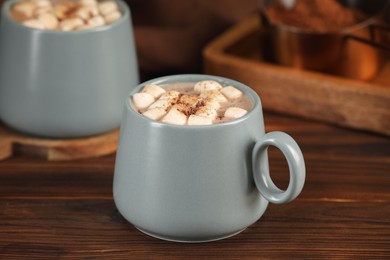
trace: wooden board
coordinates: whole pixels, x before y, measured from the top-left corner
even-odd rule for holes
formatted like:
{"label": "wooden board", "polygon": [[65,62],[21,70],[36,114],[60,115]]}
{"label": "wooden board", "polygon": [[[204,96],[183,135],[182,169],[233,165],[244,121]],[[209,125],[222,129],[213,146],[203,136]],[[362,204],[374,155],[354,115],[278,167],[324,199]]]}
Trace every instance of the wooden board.
{"label": "wooden board", "polygon": [[268,63],[262,61],[260,41],[261,33],[259,20],[256,16],[242,22],[218,37],[206,46],[203,53],[204,57],[204,73],[222,76],[237,80],[251,87],[260,95],[264,109],[321,121],[350,128],[366,130],[390,136],[390,61],[383,67],[375,79],[369,82],[359,81],[330,75],[317,72],[305,71]]}
{"label": "wooden board", "polygon": [[116,151],[119,133],[118,129],[99,135],[84,138],[68,139],[47,139],[28,136],[24,135],[5,126],[0,121],[0,160],[6,159],[16,153],[20,153],[43,158],[50,161],[57,161],[81,159],[96,157],[110,154]]}

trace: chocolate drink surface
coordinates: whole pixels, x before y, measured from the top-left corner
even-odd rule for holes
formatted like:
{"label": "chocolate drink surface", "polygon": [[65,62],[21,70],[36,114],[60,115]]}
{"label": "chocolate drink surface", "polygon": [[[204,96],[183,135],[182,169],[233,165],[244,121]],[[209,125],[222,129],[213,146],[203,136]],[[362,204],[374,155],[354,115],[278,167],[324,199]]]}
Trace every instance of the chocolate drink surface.
{"label": "chocolate drink surface", "polygon": [[140,114],[153,120],[160,121],[166,123],[180,125],[208,125],[221,123],[239,118],[252,109],[252,102],[248,96],[238,89],[233,86],[223,86],[216,81],[207,80],[194,83],[179,83],[168,85],[158,86],[153,84],[145,86],[142,90],[131,97],[133,106]]}

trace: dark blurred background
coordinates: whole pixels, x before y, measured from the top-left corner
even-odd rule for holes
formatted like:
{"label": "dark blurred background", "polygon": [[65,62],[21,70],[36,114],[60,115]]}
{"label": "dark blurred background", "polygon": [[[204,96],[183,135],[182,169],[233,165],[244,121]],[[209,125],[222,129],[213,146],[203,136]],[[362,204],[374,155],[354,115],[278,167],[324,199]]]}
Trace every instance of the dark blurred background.
{"label": "dark blurred background", "polygon": [[205,45],[215,37],[234,24],[245,18],[257,12],[257,0],[184,0],[150,0],[146,1],[132,0],[126,0],[130,7],[134,25],[134,31],[142,80],[164,75],[178,73],[200,73],[202,68],[202,50]]}

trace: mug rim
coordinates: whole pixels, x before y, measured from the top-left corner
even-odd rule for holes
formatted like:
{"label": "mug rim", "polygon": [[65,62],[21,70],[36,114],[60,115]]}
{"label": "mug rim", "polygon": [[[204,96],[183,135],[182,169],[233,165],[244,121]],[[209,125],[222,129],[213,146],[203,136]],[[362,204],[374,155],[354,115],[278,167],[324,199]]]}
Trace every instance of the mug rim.
{"label": "mug rim", "polygon": [[[139,84],[129,92],[126,98],[125,103],[125,107],[131,114],[144,121],[153,125],[161,127],[175,128],[190,129],[205,129],[212,128],[221,127],[240,124],[241,122],[245,121],[260,110],[262,112],[261,101],[259,96],[253,89],[246,85],[242,83],[232,79],[220,76],[215,75],[201,74],[176,74],[170,75],[163,76],[148,80]],[[239,89],[249,96],[252,102],[252,106],[250,111],[244,115],[239,118],[220,123],[208,125],[178,125],[166,123],[148,118],[142,115],[132,106],[131,102],[131,98],[133,94],[137,93],[145,86],[149,84],[158,84],[156,85],[165,84],[181,83],[196,82],[203,80],[214,80],[220,83],[225,86],[231,85]]]}
{"label": "mug rim", "polygon": [[43,34],[64,35],[76,35],[90,33],[96,33],[110,30],[113,28],[118,26],[124,22],[129,18],[130,14],[130,10],[127,4],[122,0],[111,0],[116,2],[119,6],[122,15],[120,19],[110,24],[93,28],[82,30],[76,30],[66,31],[46,29],[40,29],[28,27],[19,22],[15,21],[10,15],[10,11],[13,4],[24,1],[25,0],[7,0],[3,5],[1,9],[1,13],[2,19],[7,19],[12,25],[23,29],[27,31],[34,32],[38,32]]}

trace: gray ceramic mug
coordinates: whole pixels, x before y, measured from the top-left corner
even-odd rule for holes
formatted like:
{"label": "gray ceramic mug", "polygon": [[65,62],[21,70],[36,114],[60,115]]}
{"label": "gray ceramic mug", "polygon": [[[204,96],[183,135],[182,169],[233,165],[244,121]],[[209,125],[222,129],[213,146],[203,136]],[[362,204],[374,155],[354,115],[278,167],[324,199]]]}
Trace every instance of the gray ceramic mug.
{"label": "gray ceramic mug", "polygon": [[99,134],[119,127],[121,118],[123,101],[131,86],[135,87],[139,82],[137,62],[129,8],[123,1],[117,1],[122,13],[120,20],[105,26],[87,30],[75,31],[66,31],[40,30],[26,27],[15,21],[9,15],[10,8],[17,1],[11,0],[3,4],[0,27],[0,119],[9,126],[23,132],[34,135],[58,138],[71,138]]}
{"label": "gray ceramic mug", "polygon": [[[125,103],[120,133],[119,145],[116,159],[113,188],[114,199],[117,207],[121,214],[138,229],[147,234],[162,239],[183,242],[199,242],[217,240],[234,235],[257,221],[265,211],[269,201],[275,203],[287,203],[296,198],[303,188],[305,177],[305,166],[302,153],[295,141],[288,135],[282,132],[265,133],[261,103],[260,98],[252,89],[238,82],[221,77],[202,75],[174,75],[160,78],[143,83],[132,91],[130,95],[139,91],[144,86],[151,83],[162,85],[183,82],[196,82],[208,79],[215,80],[224,85],[233,85],[248,95],[254,104],[252,110],[239,119],[219,124],[204,126],[181,126],[166,124],[148,119],[134,110],[129,99]],[[283,152],[289,165],[290,181],[287,190],[283,191],[276,187],[270,177],[268,164],[267,149],[270,145],[275,146]]]}

